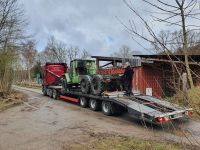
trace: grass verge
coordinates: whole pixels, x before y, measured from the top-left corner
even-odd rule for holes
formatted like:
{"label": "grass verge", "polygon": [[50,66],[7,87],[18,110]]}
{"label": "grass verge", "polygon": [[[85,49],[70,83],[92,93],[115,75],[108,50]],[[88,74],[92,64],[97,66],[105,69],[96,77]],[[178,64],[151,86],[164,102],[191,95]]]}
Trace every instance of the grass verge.
{"label": "grass verge", "polygon": [[104,138],[95,140],[84,145],[80,145],[72,147],[71,150],[181,150],[186,148],[186,147],[190,149],[192,147],[184,146],[184,147],[180,145],[177,144],[161,143],[154,141],[141,140],[133,138],[117,137],[113,138],[109,137],[110,138]]}
{"label": "grass verge", "polygon": [[[193,108],[194,112],[194,117],[200,118],[200,88],[196,87],[192,89],[189,89],[188,92],[188,100],[189,104],[188,108],[189,107]],[[166,98],[169,99],[172,103],[176,103],[180,105],[183,105],[183,94],[182,92],[178,92],[176,95],[170,98]]]}
{"label": "grass verge", "polygon": [[25,95],[24,94],[17,91],[13,91],[12,94],[11,94],[6,97],[0,97],[0,111],[2,111],[13,106],[17,105],[22,104],[25,99]]}

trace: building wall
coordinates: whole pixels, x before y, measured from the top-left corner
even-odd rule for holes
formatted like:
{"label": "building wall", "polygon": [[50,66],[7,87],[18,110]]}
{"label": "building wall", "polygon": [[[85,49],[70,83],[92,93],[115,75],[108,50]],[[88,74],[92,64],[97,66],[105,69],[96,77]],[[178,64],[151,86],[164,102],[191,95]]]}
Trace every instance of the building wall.
{"label": "building wall", "polygon": [[[161,78],[162,76],[162,72],[150,65],[145,65],[143,64],[142,66],[138,68],[134,68],[133,88],[133,91],[139,91],[142,95],[146,95],[146,93],[148,93],[150,94],[152,90],[152,96],[161,97],[162,95],[162,84]],[[146,91],[147,90],[149,91]]]}

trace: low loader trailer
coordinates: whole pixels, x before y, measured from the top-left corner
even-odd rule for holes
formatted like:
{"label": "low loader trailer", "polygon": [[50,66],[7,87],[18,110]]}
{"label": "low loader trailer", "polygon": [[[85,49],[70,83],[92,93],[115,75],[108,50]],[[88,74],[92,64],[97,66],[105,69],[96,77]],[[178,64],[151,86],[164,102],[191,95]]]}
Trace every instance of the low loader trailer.
{"label": "low loader trailer", "polygon": [[[45,81],[51,81],[53,80],[57,82],[57,84],[49,84],[46,82],[46,84],[43,84],[43,94],[51,97],[54,99],[61,99],[69,101],[78,104],[82,107],[85,108],[89,107],[92,111],[97,111],[101,110],[104,115],[110,116],[115,115],[119,115],[124,112],[128,113],[132,116],[139,119],[156,124],[161,124],[169,122],[169,121],[181,118],[188,118],[192,117],[193,113],[192,108],[188,108],[177,105],[169,102],[163,99],[157,98],[156,97],[139,95],[126,96],[124,91],[105,91],[100,94],[102,95],[95,95],[91,93],[84,93],[80,90],[80,85],[73,85],[79,88],[73,88],[72,84],[70,90],[66,90],[66,89],[62,83],[64,79],[63,78],[62,73],[65,73],[66,65],[61,64],[60,69],[59,68],[59,64],[50,64],[50,63],[45,66],[43,80]],[[56,69],[52,71],[52,68],[48,65],[55,65]],[[51,78],[51,80],[45,79],[47,78]],[[47,68],[51,68],[50,70]],[[55,82],[50,82],[53,83]]]}

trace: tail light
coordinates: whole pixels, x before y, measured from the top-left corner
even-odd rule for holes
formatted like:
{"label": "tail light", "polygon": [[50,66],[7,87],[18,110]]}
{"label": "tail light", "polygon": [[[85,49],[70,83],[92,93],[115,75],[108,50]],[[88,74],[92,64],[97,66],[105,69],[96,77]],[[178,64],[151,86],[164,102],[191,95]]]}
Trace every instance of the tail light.
{"label": "tail light", "polygon": [[156,120],[157,123],[164,123],[168,121],[169,120],[165,117],[157,117]]}
{"label": "tail light", "polygon": [[185,113],[187,116],[192,117],[193,115],[193,111],[186,111]]}

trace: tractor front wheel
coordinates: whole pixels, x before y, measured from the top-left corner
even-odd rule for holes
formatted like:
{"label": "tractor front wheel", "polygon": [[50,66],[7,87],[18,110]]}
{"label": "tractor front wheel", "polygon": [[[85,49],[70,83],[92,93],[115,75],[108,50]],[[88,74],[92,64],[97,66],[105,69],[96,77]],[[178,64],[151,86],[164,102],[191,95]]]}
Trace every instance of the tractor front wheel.
{"label": "tractor front wheel", "polygon": [[91,86],[90,88],[91,84],[91,77],[89,76],[83,76],[81,80],[80,86],[81,88],[82,93],[87,94],[91,93],[90,92],[90,90]]}
{"label": "tractor front wheel", "polygon": [[103,81],[103,77],[100,75],[95,75],[92,80],[91,89],[92,93],[95,95],[101,95],[101,94],[103,91],[104,84]]}

